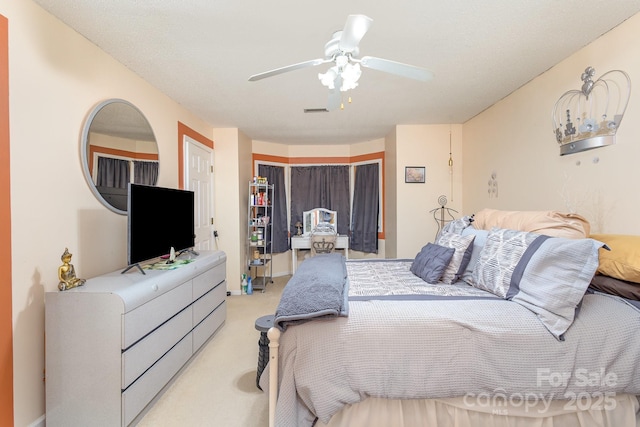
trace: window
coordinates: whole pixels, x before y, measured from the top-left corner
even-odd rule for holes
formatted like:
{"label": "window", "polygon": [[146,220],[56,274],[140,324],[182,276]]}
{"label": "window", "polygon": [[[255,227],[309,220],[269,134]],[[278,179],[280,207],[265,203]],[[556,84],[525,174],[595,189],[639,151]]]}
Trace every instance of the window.
{"label": "window", "polygon": [[[282,218],[285,230],[292,235],[297,234],[296,221],[302,222],[302,212],[319,207],[338,211],[338,234],[350,235],[350,249],[371,253],[377,253],[378,234],[383,232],[382,186],[383,172],[383,153],[374,153],[359,161],[343,164],[318,165],[289,165],[289,158],[282,158],[282,162],[274,161],[272,156],[265,156],[264,161],[261,154],[254,154],[254,169],[259,175],[268,177],[269,182],[278,184],[274,188],[278,202],[283,201],[286,214]],[[277,167],[284,174],[283,185],[276,181],[269,175],[265,166]],[[274,253],[276,246],[275,242],[277,232],[274,223]]]}

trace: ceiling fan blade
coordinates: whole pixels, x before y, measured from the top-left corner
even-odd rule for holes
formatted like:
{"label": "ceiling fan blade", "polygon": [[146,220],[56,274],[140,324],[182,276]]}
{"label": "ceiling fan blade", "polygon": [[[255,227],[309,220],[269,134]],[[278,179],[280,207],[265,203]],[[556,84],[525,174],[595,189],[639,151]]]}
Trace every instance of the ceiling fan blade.
{"label": "ceiling fan blade", "polygon": [[370,27],[373,21],[372,19],[364,15],[349,15],[344,27],[339,44],[340,51],[348,52],[352,52],[357,48],[359,43]]}
{"label": "ceiling fan blade", "polygon": [[342,82],[342,78],[339,74],[334,81],[334,88],[330,90],[328,102],[327,110],[331,111],[335,110],[339,108],[342,102],[342,96],[341,89],[343,81]]}
{"label": "ceiling fan blade", "polygon": [[365,56],[360,60],[360,64],[364,67],[370,68],[404,77],[411,78],[416,80],[425,81],[429,80],[433,78],[433,74],[431,71],[418,67],[394,61],[369,56]]}
{"label": "ceiling fan blade", "polygon": [[315,59],[275,69],[265,72],[253,75],[249,79],[249,81],[254,81],[270,77],[294,70],[315,66],[328,62],[331,60],[321,59]]}

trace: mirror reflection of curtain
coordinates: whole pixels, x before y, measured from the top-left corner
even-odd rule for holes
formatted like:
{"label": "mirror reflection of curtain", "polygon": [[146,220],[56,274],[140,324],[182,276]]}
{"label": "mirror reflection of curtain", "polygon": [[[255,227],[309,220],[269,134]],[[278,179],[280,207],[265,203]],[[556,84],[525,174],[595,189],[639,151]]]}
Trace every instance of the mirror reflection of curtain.
{"label": "mirror reflection of curtain", "polygon": [[156,185],[158,177],[159,166],[159,162],[141,161],[133,161],[134,167],[134,183],[138,184],[151,185]]}
{"label": "mirror reflection of curtain", "polygon": [[350,199],[349,166],[345,165],[330,165],[328,166],[315,166],[291,167],[291,234],[295,235],[297,231],[295,227],[296,222],[303,222],[302,213],[317,207],[337,211],[338,223],[337,233],[341,235],[348,235],[350,224]]}
{"label": "mirror reflection of curtain", "polygon": [[266,177],[268,183],[274,185],[274,198],[272,206],[272,217],[270,220],[271,226],[270,230],[273,232],[272,245],[272,249],[273,253],[282,253],[288,251],[289,247],[286,210],[287,203],[286,198],[286,191],[284,175],[284,167],[271,165],[258,164],[258,175],[262,177]]}
{"label": "mirror reflection of curtain", "polygon": [[100,187],[127,188],[130,178],[130,170],[129,161],[119,159],[103,157],[98,157],[97,174],[97,180],[96,185]]}
{"label": "mirror reflection of curtain", "polygon": [[350,249],[361,251],[367,253],[378,253],[378,238],[379,190],[379,165],[375,163],[371,164],[357,165],[355,173],[354,194],[353,205],[352,228],[350,243]]}

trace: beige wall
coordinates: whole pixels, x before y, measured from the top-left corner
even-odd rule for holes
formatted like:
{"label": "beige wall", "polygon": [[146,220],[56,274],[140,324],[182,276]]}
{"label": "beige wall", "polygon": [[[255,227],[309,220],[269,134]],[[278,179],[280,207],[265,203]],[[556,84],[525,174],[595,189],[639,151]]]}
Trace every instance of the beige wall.
{"label": "beige wall", "polygon": [[[413,257],[423,244],[433,240],[437,226],[429,211],[437,207],[437,197],[442,194],[451,199],[448,165],[450,128],[454,162],[453,200],[447,205],[465,215],[481,208],[577,210],[591,220],[595,231],[640,234],[635,217],[639,203],[634,191],[640,170],[636,165],[640,152],[638,85],[634,86],[629,109],[618,133],[618,145],[560,158],[549,121],[551,109],[556,99],[566,90],[580,87],[579,75],[588,64],[595,67],[599,75],[611,69],[622,68],[635,80],[640,74],[640,48],[635,45],[640,35],[640,15],[635,17],[463,125],[399,126],[384,139],[346,146],[286,147],[250,139],[237,129],[213,129],[28,0],[0,3],[0,13],[9,19],[9,37],[12,245],[12,289],[15,425],[24,426],[40,421],[44,413],[44,291],[56,291],[56,274],[63,248],[69,247],[79,276],[89,277],[123,267],[126,262],[126,217],[110,213],[94,198],[83,177],[79,156],[79,138],[84,120],[93,106],[107,98],[123,98],[133,103],[146,115],[158,139],[161,163],[159,185],[170,187],[178,186],[177,125],[179,121],[215,141],[215,214],[220,249],[227,251],[229,289],[239,289],[239,276],[243,271],[247,184],[252,175],[251,151],[301,158],[320,151],[325,156],[350,156],[385,150],[385,252],[387,257]],[[404,166],[426,166],[426,184],[404,184]],[[487,181],[495,170],[499,186],[499,198],[487,198]]]}
{"label": "beige wall", "polygon": [[244,256],[245,250],[244,243],[247,233],[247,210],[246,201],[248,197],[248,188],[247,184],[251,175],[251,140],[236,128],[221,128],[213,130],[215,165],[215,208],[216,214],[215,227],[219,234],[218,249],[225,251],[227,255],[227,290],[238,294],[240,290],[240,275],[245,272],[244,265]]}
{"label": "beige wall", "polygon": [[[438,199],[443,194],[448,200],[446,207],[457,211],[456,218],[462,214],[461,184],[462,178],[462,125],[401,125],[396,127],[394,160],[395,166],[395,187],[387,188],[388,192],[395,191],[396,204],[387,203],[387,210],[394,210],[397,245],[395,258],[413,258],[426,243],[434,241],[438,225],[430,211],[439,208]],[[426,183],[405,183],[405,166],[424,166],[426,170]],[[452,175],[448,167],[450,140],[454,165]]]}
{"label": "beige wall", "polygon": [[389,258],[398,258],[398,231],[397,227],[398,217],[398,194],[397,187],[398,183],[397,174],[397,144],[396,129],[395,129],[385,137],[385,179],[384,183],[385,201],[384,211],[385,213],[385,244],[386,256]]}
{"label": "beige wall", "polygon": [[[44,291],[57,291],[57,269],[61,262],[60,257],[66,246],[72,252],[74,265],[79,276],[85,278],[126,267],[126,217],[111,213],[97,201],[86,183],[81,169],[79,140],[84,121],[92,108],[106,98],[121,98],[130,101],[145,114],[158,140],[160,163],[159,185],[177,188],[178,182],[177,149],[177,121],[182,122],[207,137],[211,137],[212,128],[190,113],[75,32],[64,25],[30,1],[10,1],[0,3],[0,13],[9,20],[10,136],[12,235],[12,279],[13,341],[15,426],[26,426],[38,421],[44,415]],[[224,164],[224,158],[217,154],[217,161]]]}
{"label": "beige wall", "polygon": [[[464,124],[464,147],[463,206],[467,214],[485,207],[513,210],[547,210],[574,211],[587,217],[592,224],[592,232],[640,234],[640,224],[637,220],[640,202],[635,189],[640,179],[640,129],[637,125],[640,121],[640,45],[636,42],[640,36],[640,15],[636,15],[623,24],[563,61],[491,108]],[[588,65],[596,69],[596,78],[613,69],[620,69],[628,73],[632,82],[632,91],[627,113],[618,131],[616,145],[561,157],[552,129],[551,112],[555,102],[565,91],[581,88],[580,75]],[[493,170],[497,175],[499,198],[488,198],[487,185]]]}

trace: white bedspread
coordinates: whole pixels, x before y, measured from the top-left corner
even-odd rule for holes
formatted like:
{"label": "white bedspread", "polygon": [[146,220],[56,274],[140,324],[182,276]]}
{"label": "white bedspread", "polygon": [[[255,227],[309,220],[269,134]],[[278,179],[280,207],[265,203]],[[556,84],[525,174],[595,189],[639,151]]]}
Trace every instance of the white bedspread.
{"label": "white bedspread", "polygon": [[[640,394],[640,310],[615,297],[600,295],[586,295],[576,320],[565,335],[565,341],[559,341],[552,336],[531,311],[516,303],[499,299],[467,299],[391,301],[387,300],[351,301],[349,318],[323,319],[289,327],[280,340],[280,382],[275,424],[280,427],[311,426],[316,416],[325,423],[342,408],[370,396],[395,399],[457,397],[466,396],[471,401],[497,395],[512,400],[521,399],[543,401],[551,399],[574,399],[582,405],[606,404],[617,393]],[[349,285],[355,293],[360,286]]]}

